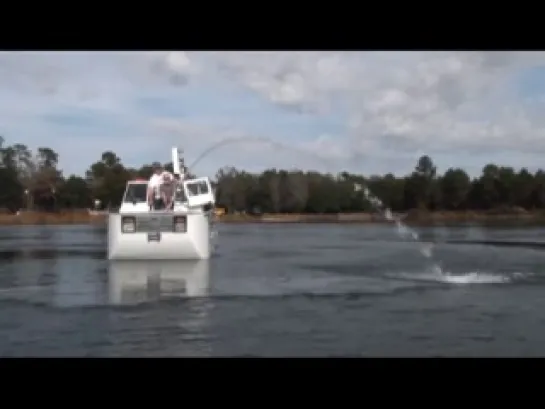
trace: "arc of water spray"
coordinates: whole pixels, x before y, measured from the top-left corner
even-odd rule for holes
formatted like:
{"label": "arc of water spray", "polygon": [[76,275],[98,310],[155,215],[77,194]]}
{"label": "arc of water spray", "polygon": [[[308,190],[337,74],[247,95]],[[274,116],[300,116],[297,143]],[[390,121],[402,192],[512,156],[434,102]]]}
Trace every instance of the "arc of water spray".
{"label": "arc of water spray", "polygon": [[331,165],[331,163],[325,158],[316,154],[309,152],[306,150],[294,147],[275,141],[271,140],[267,138],[261,137],[241,136],[243,137],[238,137],[226,138],[219,141],[215,143],[211,146],[205,150],[193,161],[189,167],[190,169],[195,167],[199,162],[211,153],[216,150],[225,145],[228,145],[232,143],[243,142],[258,142],[265,143],[277,148],[294,151],[316,158],[320,159],[324,164]]}
{"label": "arc of water spray", "polygon": [[[398,234],[402,237],[410,237],[413,241],[417,242],[421,245],[420,252],[425,258],[433,260],[433,256],[432,252],[433,248],[432,244],[425,245],[420,239],[418,233],[404,224],[399,216],[395,216],[389,208],[385,207],[382,201],[377,197],[371,193],[368,187],[360,183],[354,183],[354,192],[363,192],[365,198],[373,207],[377,211],[387,220],[396,224]],[[325,158],[318,155],[299,148],[292,147],[263,137],[257,137],[244,136],[240,137],[226,138],[215,143],[200,154],[192,163],[188,168],[193,169],[204,157],[223,146],[233,143],[242,142],[262,142],[278,148],[296,151],[306,155],[319,159],[328,167],[332,164]],[[440,266],[435,262],[433,268],[436,273],[444,274]]]}

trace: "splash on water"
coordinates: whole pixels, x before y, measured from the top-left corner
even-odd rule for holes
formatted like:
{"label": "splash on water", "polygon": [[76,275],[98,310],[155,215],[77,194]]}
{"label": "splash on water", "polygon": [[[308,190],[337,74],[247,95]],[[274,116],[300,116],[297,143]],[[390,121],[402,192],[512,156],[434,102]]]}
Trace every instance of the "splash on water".
{"label": "splash on water", "polygon": [[442,281],[446,283],[453,284],[493,284],[508,283],[512,281],[512,277],[504,275],[489,274],[485,273],[473,272],[461,275],[445,274]]}
{"label": "splash on water", "polygon": [[433,271],[416,274],[412,273],[404,273],[388,274],[389,278],[416,281],[441,283],[457,285],[486,284],[502,284],[511,283],[529,278],[531,275],[528,273],[496,274],[477,271],[459,274],[447,273],[439,275],[436,272]]}

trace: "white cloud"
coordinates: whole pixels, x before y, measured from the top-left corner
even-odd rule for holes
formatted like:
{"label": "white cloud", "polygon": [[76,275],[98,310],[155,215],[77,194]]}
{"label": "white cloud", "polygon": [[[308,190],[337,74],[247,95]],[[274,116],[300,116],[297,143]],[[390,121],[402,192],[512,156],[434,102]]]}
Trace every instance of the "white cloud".
{"label": "white cloud", "polygon": [[[480,167],[497,156],[511,155],[513,166],[539,165],[533,155],[545,151],[545,120],[542,114],[545,102],[545,73],[528,90],[521,87],[522,82],[534,69],[545,67],[545,52],[184,52],[171,52],[115,52],[0,53],[0,130],[10,140],[17,140],[30,145],[47,144],[60,150],[69,138],[91,138],[88,132],[55,128],[40,121],[47,114],[61,115],[79,108],[91,115],[115,118],[117,126],[96,131],[96,147],[88,140],[82,145],[89,146],[89,163],[106,149],[112,149],[124,157],[124,151],[133,160],[162,150],[167,152],[171,143],[185,143],[193,153],[225,137],[257,137],[286,142],[286,129],[294,117],[304,117],[307,124],[320,124],[333,118],[339,124],[334,131],[314,127],[304,136],[291,136],[289,143],[314,155],[325,156],[339,163],[339,168],[358,161],[375,166],[372,170],[383,171],[389,167],[408,172],[418,154],[457,155],[461,166]],[[233,101],[245,92],[259,97],[254,104],[256,110],[229,115],[229,106],[223,107],[222,114],[197,121],[189,115],[170,116],[138,110],[135,105],[138,98],[166,96],[176,107],[176,98],[190,91],[198,98],[200,88],[208,90],[208,107],[216,104],[213,90],[231,90]],[[249,151],[253,161],[268,159],[266,149],[244,146],[227,155],[244,168]],[[264,117],[271,115],[271,126],[257,133],[249,124],[259,110]],[[69,163],[70,158],[61,158],[68,169],[79,171],[84,155],[79,154],[77,163]],[[145,141],[148,134],[155,149],[129,141]],[[279,168],[289,155],[283,154],[275,158]],[[450,165],[455,160],[444,160],[444,166]],[[389,163],[376,167],[380,159]]]}

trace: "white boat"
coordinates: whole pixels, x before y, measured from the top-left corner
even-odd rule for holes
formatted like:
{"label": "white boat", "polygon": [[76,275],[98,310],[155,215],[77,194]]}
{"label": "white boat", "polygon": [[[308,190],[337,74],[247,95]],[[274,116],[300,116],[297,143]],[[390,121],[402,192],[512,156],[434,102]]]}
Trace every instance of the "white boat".
{"label": "white boat", "polygon": [[190,298],[207,296],[209,291],[209,260],[185,261],[114,261],[110,263],[108,268],[109,278],[109,303],[116,305],[123,304],[132,304],[168,298]]}
{"label": "white boat", "polygon": [[148,180],[132,180],[127,183],[121,206],[118,213],[109,213],[108,218],[108,260],[189,260],[210,259],[213,250],[211,226],[213,222],[215,201],[214,193],[209,177],[204,177],[186,180],[184,161],[178,149],[175,146],[172,150],[173,173],[180,176],[181,182],[176,182],[173,200],[174,205],[172,210],[150,210],[146,198]]}

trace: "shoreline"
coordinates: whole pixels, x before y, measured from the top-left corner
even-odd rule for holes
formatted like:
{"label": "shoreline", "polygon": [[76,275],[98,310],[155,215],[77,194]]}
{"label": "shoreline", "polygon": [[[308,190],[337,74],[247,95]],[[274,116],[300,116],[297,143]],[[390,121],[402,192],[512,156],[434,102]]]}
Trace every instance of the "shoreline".
{"label": "shoreline", "polygon": [[[469,223],[495,224],[500,223],[520,223],[538,225],[545,225],[545,211],[524,211],[500,212],[496,211],[480,212],[470,211],[460,212],[433,212],[411,211],[400,216],[403,223],[409,225],[455,225]],[[393,223],[374,213],[340,213],[338,214],[269,214],[257,215],[235,214],[226,214],[216,218],[215,223],[236,224],[381,224]],[[0,214],[0,226],[45,225],[72,225],[105,224],[107,213],[103,212],[95,212],[87,210],[78,210],[56,213],[34,212],[25,212],[18,214]]]}
{"label": "shoreline", "polygon": [[[521,223],[539,225],[545,225],[545,211],[527,212],[523,214],[499,213],[492,214],[484,212],[409,212],[400,216],[402,223],[409,226],[436,225],[459,225],[469,223],[493,224],[500,223]],[[390,224],[394,222],[387,220],[382,216],[374,213],[346,213],[342,214],[317,215],[311,214],[272,214],[259,216],[237,215],[225,215],[219,219],[219,223],[232,224],[345,224]]]}

